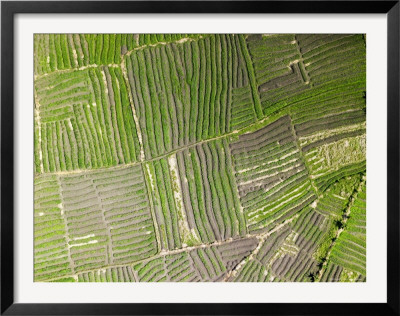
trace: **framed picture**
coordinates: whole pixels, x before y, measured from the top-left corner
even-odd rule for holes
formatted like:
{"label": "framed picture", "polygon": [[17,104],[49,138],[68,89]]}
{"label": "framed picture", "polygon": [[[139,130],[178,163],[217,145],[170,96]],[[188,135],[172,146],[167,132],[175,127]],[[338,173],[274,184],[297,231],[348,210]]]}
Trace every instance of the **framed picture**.
{"label": "framed picture", "polygon": [[399,315],[399,1],[164,1],[2,2],[1,210],[1,313],[5,315],[198,315],[291,314],[314,315]]}

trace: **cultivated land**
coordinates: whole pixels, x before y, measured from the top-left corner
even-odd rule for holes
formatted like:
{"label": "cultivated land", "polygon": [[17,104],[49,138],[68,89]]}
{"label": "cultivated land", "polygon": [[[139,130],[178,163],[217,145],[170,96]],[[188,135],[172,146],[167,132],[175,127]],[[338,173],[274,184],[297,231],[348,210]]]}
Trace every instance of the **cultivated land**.
{"label": "cultivated land", "polygon": [[34,273],[35,282],[148,282],[152,281],[289,282],[362,282],[366,280],[366,84],[365,39],[363,35],[341,34],[298,35],[290,34],[227,35],[193,34],[37,34],[34,39],[35,81],[34,109],[35,117],[35,222]]}

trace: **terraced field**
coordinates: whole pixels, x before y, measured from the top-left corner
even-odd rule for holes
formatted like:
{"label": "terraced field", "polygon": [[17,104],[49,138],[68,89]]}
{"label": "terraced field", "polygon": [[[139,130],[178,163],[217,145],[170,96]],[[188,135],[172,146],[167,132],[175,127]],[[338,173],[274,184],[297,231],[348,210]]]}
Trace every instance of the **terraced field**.
{"label": "terraced field", "polygon": [[35,180],[34,241],[34,281],[42,282],[366,282],[366,37],[360,34],[37,34],[34,39],[34,158]]}

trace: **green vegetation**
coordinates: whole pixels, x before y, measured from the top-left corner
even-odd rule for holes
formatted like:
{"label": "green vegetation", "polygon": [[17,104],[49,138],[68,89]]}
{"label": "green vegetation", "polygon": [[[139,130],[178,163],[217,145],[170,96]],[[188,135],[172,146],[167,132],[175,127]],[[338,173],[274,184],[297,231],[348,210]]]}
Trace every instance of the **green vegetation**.
{"label": "green vegetation", "polygon": [[365,40],[362,34],[37,34],[34,38],[34,165],[35,176],[34,279],[41,282],[364,282],[366,278],[366,90]]}

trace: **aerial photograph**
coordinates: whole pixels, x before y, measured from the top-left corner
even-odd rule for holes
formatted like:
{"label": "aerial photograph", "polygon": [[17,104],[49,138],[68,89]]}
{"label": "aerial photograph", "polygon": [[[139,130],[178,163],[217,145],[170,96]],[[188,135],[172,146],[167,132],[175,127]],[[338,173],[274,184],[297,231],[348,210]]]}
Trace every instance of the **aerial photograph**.
{"label": "aerial photograph", "polygon": [[366,36],[362,34],[34,34],[34,154],[34,211],[34,235],[33,274],[35,282],[366,282]]}

